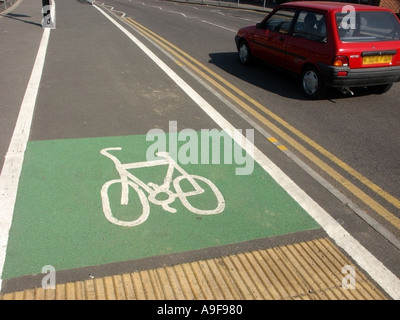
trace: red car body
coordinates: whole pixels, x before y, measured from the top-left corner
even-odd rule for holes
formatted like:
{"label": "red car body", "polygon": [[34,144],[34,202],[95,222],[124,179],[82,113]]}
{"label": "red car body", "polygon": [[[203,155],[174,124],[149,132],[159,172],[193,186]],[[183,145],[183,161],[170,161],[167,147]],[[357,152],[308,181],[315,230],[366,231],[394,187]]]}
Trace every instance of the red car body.
{"label": "red car body", "polygon": [[281,3],[260,23],[239,29],[235,37],[240,60],[244,64],[248,64],[253,57],[290,72],[295,75],[300,77],[300,86],[304,94],[311,99],[324,98],[328,87],[339,88],[347,92],[351,92],[350,87],[367,87],[374,93],[383,93],[389,90],[394,82],[400,81],[400,22],[398,18],[391,10],[376,6],[336,2],[302,1]]}

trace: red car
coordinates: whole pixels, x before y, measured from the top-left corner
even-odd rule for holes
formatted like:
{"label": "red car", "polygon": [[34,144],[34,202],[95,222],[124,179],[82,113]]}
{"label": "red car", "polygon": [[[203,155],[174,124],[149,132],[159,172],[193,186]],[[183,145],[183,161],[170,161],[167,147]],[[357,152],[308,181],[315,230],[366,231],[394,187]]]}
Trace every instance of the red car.
{"label": "red car", "polygon": [[243,64],[247,64],[254,58],[264,61],[271,65],[285,70],[300,78],[300,86],[303,93],[310,99],[320,99],[325,97],[328,88],[339,88],[343,92],[352,94],[351,88],[360,87],[366,87],[373,93],[380,94],[388,91],[394,83],[400,81],[400,21],[393,11],[385,8],[369,5],[335,2],[305,1],[295,1],[279,5],[260,23],[239,29],[235,37],[239,58]]}

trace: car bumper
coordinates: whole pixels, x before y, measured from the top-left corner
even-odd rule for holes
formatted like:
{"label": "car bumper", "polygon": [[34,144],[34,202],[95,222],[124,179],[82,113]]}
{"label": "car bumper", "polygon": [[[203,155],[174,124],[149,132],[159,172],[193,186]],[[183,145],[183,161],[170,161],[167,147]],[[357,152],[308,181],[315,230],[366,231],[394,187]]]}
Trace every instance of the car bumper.
{"label": "car bumper", "polygon": [[[351,69],[347,67],[337,67],[320,64],[319,67],[323,77],[326,85],[330,87],[354,87],[369,86],[393,83],[400,81],[400,67],[385,67],[373,68],[355,69]],[[338,73],[341,72],[347,72],[347,76],[339,76]]]}

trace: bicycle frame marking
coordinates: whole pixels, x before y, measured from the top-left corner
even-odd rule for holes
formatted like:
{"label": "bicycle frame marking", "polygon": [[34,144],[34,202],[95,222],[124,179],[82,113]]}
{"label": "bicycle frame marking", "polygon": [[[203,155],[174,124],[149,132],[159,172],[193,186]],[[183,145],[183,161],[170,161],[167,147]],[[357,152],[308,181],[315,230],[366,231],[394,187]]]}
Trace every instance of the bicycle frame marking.
{"label": "bicycle frame marking", "polygon": [[[122,151],[121,147],[112,147],[103,149],[99,152],[113,161],[120,178],[108,181],[104,184],[101,190],[101,195],[104,214],[109,221],[117,225],[130,227],[138,225],[146,221],[149,215],[150,211],[149,201],[154,204],[159,205],[167,212],[176,213],[176,209],[170,206],[178,197],[184,206],[193,213],[203,215],[220,214],[225,208],[225,201],[223,196],[217,187],[208,179],[204,177],[189,174],[172,159],[167,152],[158,152],[156,156],[164,158],[156,160],[122,164],[120,160],[108,151]],[[132,187],[138,195],[142,206],[142,212],[137,220],[129,221],[122,221],[113,216],[111,209],[108,193],[108,188],[114,184],[121,184],[121,198],[120,205],[129,205],[129,187]],[[150,167],[159,166],[161,165],[168,165],[167,173],[161,186],[151,182],[146,184],[127,170]],[[210,187],[214,194],[218,203],[216,209],[207,210],[199,209],[192,206],[189,202],[187,198],[193,196],[202,194],[206,191],[198,184],[196,180],[202,181]],[[180,186],[180,181],[187,179],[194,189],[193,191],[184,192]],[[167,199],[157,199],[156,196],[162,193],[167,194]],[[172,180],[174,170],[177,170],[181,175]],[[174,186],[175,192],[171,191],[171,185]],[[149,193],[147,198],[143,191]]]}

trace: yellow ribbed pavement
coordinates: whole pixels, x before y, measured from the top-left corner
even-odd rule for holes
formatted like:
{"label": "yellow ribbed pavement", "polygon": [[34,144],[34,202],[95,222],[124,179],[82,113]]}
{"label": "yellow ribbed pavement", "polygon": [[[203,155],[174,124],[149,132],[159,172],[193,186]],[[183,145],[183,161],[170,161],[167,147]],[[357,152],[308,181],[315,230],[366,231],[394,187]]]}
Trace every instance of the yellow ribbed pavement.
{"label": "yellow ribbed pavement", "polygon": [[[327,238],[323,238],[294,244],[221,257],[200,261],[181,264],[148,270],[116,275],[64,284],[58,284],[55,289],[36,288],[18,292],[3,294],[0,299],[7,300],[194,300],[284,300],[303,299],[326,300],[384,300],[388,298]],[[342,268],[347,265],[354,267],[356,274],[354,281],[355,289],[345,289],[341,283],[347,274],[342,272]]]}

